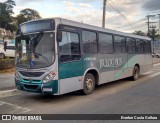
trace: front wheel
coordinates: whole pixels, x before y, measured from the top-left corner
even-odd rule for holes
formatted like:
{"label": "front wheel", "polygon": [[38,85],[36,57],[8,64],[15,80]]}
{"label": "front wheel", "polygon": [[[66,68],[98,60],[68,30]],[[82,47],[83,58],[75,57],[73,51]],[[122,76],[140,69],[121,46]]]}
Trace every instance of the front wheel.
{"label": "front wheel", "polygon": [[85,76],[84,81],[83,90],[83,94],[88,95],[92,93],[94,91],[95,87],[95,79],[93,75],[89,73],[88,72]]}
{"label": "front wheel", "polygon": [[133,70],[133,74],[132,77],[133,81],[136,81],[139,77],[140,71],[138,67],[139,66],[135,66]]}

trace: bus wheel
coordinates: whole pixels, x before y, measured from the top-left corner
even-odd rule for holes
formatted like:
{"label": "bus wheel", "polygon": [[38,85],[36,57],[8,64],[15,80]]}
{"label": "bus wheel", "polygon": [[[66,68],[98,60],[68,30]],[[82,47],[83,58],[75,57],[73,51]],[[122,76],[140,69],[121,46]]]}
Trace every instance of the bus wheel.
{"label": "bus wheel", "polygon": [[135,81],[139,78],[139,75],[140,71],[138,67],[139,66],[135,66],[133,71],[132,80]]}
{"label": "bus wheel", "polygon": [[84,80],[83,93],[83,94],[88,95],[92,93],[94,91],[95,87],[95,79],[93,75],[89,73],[88,72],[85,76]]}

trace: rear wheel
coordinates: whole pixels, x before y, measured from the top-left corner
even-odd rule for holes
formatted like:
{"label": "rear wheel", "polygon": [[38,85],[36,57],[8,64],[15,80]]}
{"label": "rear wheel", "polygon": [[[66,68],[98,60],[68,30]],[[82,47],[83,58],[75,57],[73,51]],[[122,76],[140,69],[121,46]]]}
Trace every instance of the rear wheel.
{"label": "rear wheel", "polygon": [[85,76],[84,81],[83,92],[85,95],[89,95],[90,94],[94,91],[95,87],[95,79],[93,75],[89,73],[88,72]]}
{"label": "rear wheel", "polygon": [[140,71],[138,66],[135,66],[133,70],[132,80],[136,81],[139,77]]}

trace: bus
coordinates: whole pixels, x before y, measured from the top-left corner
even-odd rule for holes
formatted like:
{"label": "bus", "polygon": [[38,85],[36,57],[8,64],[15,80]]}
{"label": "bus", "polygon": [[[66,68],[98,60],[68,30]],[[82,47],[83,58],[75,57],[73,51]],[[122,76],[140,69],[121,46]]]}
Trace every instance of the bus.
{"label": "bus", "polygon": [[15,39],[16,43],[16,63],[15,82],[17,89],[30,92],[39,93],[46,95],[60,95],[76,91],[82,91],[86,95],[91,94],[94,90],[96,86],[121,79],[130,77],[134,80],[138,79],[140,74],[147,72],[152,66],[151,40],[150,38],[121,32],[94,26],[65,19],[59,18],[52,18],[48,19],[43,19],[26,22],[20,25]]}
{"label": "bus", "polygon": [[8,57],[13,58],[15,57],[15,41],[13,40],[7,40],[3,41],[3,39],[1,44],[0,42],[0,58],[4,59],[4,58]]}

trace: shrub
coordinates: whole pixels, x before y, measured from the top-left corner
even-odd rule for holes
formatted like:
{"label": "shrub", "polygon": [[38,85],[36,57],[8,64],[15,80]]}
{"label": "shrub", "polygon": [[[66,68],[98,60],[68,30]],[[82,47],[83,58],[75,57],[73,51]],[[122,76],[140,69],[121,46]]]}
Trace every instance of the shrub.
{"label": "shrub", "polygon": [[15,65],[15,59],[5,58],[7,59],[0,59],[0,70],[11,68],[13,68]]}

